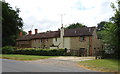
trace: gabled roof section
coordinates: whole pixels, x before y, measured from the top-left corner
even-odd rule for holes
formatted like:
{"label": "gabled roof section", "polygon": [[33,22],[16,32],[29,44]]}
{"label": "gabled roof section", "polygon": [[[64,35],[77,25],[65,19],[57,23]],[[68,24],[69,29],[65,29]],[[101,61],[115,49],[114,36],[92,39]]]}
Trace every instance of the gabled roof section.
{"label": "gabled roof section", "polygon": [[95,28],[96,27],[84,27],[82,28],[70,29],[65,29],[64,33],[64,37],[70,37],[83,36],[88,36],[92,35]]}
{"label": "gabled roof section", "polygon": [[39,33],[33,36],[32,39],[44,38],[48,38],[59,37],[60,36],[60,32],[58,31],[51,31],[47,32]]}
{"label": "gabled roof section", "polygon": [[[65,29],[64,32],[64,37],[72,37],[85,36],[90,36],[94,33],[93,32],[96,27],[83,27],[83,28],[69,29]],[[22,41],[34,39],[47,38],[51,38],[60,37],[60,30],[57,31],[52,31],[39,33],[30,35],[25,35],[21,37],[20,37],[17,39],[15,39],[19,41],[20,39],[21,41],[24,40]]]}
{"label": "gabled roof section", "polygon": [[47,32],[44,32],[36,34],[29,35],[25,35],[21,37],[20,37],[17,39],[16,40],[20,41],[18,40],[22,41],[34,39],[47,38],[60,37],[60,32],[58,31],[51,31]]}
{"label": "gabled roof section", "polygon": [[17,39],[15,40],[18,40],[19,42],[19,40],[23,41],[30,40],[32,39],[33,35],[25,35],[21,37],[20,37]]}

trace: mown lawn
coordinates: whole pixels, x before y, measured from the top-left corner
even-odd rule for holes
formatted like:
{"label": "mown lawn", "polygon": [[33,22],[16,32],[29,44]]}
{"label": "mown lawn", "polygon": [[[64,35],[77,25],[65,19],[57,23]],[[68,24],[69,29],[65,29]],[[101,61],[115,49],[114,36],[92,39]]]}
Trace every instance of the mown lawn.
{"label": "mown lawn", "polygon": [[119,61],[114,59],[98,59],[100,60],[96,59],[98,60],[94,60],[80,61],[79,64],[80,66],[86,68],[93,70],[101,71],[106,72],[118,72],[118,62],[120,62],[120,59]]}
{"label": "mown lawn", "polygon": [[6,59],[19,60],[24,61],[37,60],[42,59],[46,59],[54,57],[57,57],[55,56],[41,56],[29,55],[20,55],[8,54],[2,54],[4,55],[0,56],[0,58]]}

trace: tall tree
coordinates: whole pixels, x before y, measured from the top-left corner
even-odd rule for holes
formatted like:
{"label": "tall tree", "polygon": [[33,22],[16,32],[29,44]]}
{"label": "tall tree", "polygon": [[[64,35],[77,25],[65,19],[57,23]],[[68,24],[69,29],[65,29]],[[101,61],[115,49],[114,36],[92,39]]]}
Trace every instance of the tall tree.
{"label": "tall tree", "polygon": [[97,24],[97,31],[105,30],[106,27],[104,26],[109,22],[103,21],[101,21],[101,22]]}
{"label": "tall tree", "polygon": [[[110,32],[112,29],[111,30],[113,23],[112,22],[102,21],[101,22],[97,24],[97,30],[98,38],[102,39],[102,40],[106,41],[103,39],[107,39],[103,37],[107,36],[106,35],[105,32]],[[106,33],[108,34],[110,33]]]}
{"label": "tall tree", "polygon": [[117,2],[118,6],[116,8],[114,4],[112,4],[112,8],[114,9],[115,13],[113,17],[112,16],[111,20],[114,24],[114,32],[113,30],[114,34],[114,38],[117,40],[115,40],[115,44],[116,54],[120,54],[117,52],[120,52],[120,0],[117,0]]}
{"label": "tall tree", "polygon": [[10,4],[3,2],[2,3],[2,46],[9,45],[15,45],[15,41],[19,33],[22,29],[23,23],[22,18],[19,17],[19,12],[20,12],[18,8],[15,9],[17,10],[13,10],[11,6],[10,8]]}
{"label": "tall tree", "polygon": [[111,20],[108,22],[102,22],[98,24],[98,28],[97,32],[99,37],[101,38],[105,45],[105,51],[107,49],[108,50],[112,50],[110,49],[114,50],[114,53],[115,57],[118,57],[118,53],[120,50],[120,1],[118,0],[117,1],[118,6],[116,8],[114,4],[112,4],[112,7],[115,11],[115,13],[113,17],[109,19]]}
{"label": "tall tree", "polygon": [[86,26],[80,23],[72,23],[74,24],[70,24],[67,28],[66,26],[67,29],[71,29],[83,27],[87,27]]}

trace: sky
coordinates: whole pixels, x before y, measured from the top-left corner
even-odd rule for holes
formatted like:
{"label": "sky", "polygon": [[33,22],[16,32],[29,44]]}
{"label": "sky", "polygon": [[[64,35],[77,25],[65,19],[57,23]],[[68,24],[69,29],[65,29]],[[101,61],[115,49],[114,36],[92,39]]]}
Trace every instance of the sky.
{"label": "sky", "polygon": [[[73,23],[77,23],[78,22],[83,24],[89,27],[96,26],[97,26],[97,23],[100,23],[102,21],[109,21],[109,18],[113,16],[114,14],[114,12],[110,5],[111,5],[111,2],[115,3],[116,0],[4,0],[9,3],[12,8],[15,9],[15,7],[20,8],[21,13],[20,11],[19,15],[23,20],[23,30],[27,32],[30,30],[32,30],[34,34],[34,29],[38,29],[38,32],[44,32],[49,30],[54,31],[61,27],[61,23],[62,23],[64,27],[68,26]],[[61,14],[62,16],[62,22],[61,21]]]}

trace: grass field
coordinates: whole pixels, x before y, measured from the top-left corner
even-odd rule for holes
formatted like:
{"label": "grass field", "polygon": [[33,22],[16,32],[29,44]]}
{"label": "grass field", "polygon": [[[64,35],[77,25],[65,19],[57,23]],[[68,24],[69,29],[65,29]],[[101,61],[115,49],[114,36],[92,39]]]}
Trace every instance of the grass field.
{"label": "grass field", "polygon": [[100,59],[98,60],[92,60],[84,61],[80,61],[79,64],[81,67],[87,68],[93,70],[101,71],[106,72],[118,72],[118,62],[120,62],[120,60],[118,61],[119,60],[107,59]]}
{"label": "grass field", "polygon": [[57,57],[55,56],[41,56],[29,55],[19,55],[9,54],[5,54],[1,56],[0,57],[0,58],[7,59],[18,60],[25,61],[36,60],[43,59],[47,59],[53,57]]}

